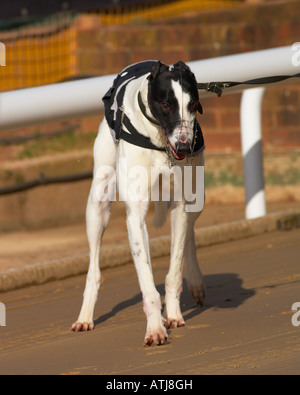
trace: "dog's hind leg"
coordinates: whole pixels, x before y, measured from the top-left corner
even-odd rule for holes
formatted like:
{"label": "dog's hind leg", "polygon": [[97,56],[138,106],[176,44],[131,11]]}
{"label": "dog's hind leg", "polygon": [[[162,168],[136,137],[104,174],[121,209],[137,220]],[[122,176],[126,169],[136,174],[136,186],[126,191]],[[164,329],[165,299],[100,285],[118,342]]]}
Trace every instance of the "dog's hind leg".
{"label": "dog's hind leg", "polygon": [[94,157],[95,161],[94,172],[94,176],[88,200],[86,212],[86,217],[87,233],[90,249],[90,261],[84,294],[82,307],[77,321],[72,325],[71,329],[76,332],[83,331],[88,331],[94,329],[93,317],[94,309],[100,285],[101,275],[99,264],[101,238],[109,222],[111,201],[115,198],[115,170],[116,150],[115,145],[105,120],[100,126],[99,133],[94,146]]}
{"label": "dog's hind leg", "polygon": [[196,220],[199,215],[198,213],[190,213],[189,229],[188,232],[185,249],[186,267],[186,278],[189,291],[196,302],[201,306],[203,305],[205,294],[203,277],[200,269],[197,257],[197,250],[195,240],[194,224]]}
{"label": "dog's hind leg", "polygon": [[170,202],[155,201],[155,214],[153,220],[153,226],[157,227],[158,228],[162,227],[165,224],[168,212],[170,206]]}
{"label": "dog's hind leg", "polygon": [[[199,265],[197,257],[197,250],[196,246],[195,237],[194,226],[196,221],[200,215],[203,209],[205,197],[204,194],[204,178],[200,178],[192,181],[199,186],[198,199],[203,192],[203,207],[199,206],[199,211],[189,212],[187,237],[185,249],[186,267],[186,277],[188,288],[192,296],[197,303],[202,306],[204,301],[205,296],[204,283],[202,274]],[[204,171],[204,151],[197,155],[194,159],[194,164],[201,168],[202,166]]]}

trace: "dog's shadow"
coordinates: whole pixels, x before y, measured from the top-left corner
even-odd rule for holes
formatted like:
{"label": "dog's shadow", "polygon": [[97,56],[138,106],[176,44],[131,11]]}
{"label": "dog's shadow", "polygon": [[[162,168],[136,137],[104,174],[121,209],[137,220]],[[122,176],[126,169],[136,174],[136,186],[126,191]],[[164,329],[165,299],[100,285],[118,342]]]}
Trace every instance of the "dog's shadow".
{"label": "dog's shadow", "polygon": [[[213,308],[222,309],[235,308],[243,304],[248,299],[255,295],[255,289],[243,289],[243,281],[236,273],[223,273],[221,274],[207,275],[204,277],[206,298],[202,307],[196,305],[188,290],[186,280],[183,281],[183,290],[181,300],[181,304],[183,316],[186,322],[206,310]],[[94,322],[95,326],[101,324],[114,317],[119,313],[128,308],[142,302],[142,295],[139,293],[129,299],[118,304],[109,312],[97,318]],[[163,297],[165,288],[163,283],[157,286],[158,291]]]}

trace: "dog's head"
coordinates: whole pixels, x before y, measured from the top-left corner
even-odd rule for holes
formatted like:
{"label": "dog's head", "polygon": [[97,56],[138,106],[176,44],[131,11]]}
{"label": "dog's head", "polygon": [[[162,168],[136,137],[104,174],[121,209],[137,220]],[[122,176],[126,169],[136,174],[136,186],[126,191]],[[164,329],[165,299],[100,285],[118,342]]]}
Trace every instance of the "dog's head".
{"label": "dog's head", "polygon": [[175,159],[179,160],[183,159],[192,152],[196,131],[195,124],[197,111],[203,113],[199,98],[196,79],[188,66],[184,62],[180,61],[170,67],[158,61],[151,69],[151,73],[148,77],[149,82],[148,93],[148,104],[153,115],[160,124],[166,137],[169,148]]}

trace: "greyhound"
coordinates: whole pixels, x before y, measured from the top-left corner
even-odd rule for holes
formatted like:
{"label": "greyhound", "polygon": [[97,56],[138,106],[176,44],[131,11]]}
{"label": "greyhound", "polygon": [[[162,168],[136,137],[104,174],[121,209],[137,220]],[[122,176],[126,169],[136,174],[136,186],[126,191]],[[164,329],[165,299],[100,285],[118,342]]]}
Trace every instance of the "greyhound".
{"label": "greyhound", "polygon": [[[203,277],[197,260],[194,227],[195,222],[203,210],[204,202],[204,174],[196,169],[204,169],[204,142],[201,128],[196,119],[197,112],[203,113],[199,98],[195,76],[187,65],[181,61],[169,66],[159,61],[143,61],[127,67],[116,78],[111,88],[103,98],[105,106],[105,116],[100,125],[98,134],[94,146],[94,176],[88,200],[86,213],[87,233],[90,249],[90,262],[83,299],[83,303],[78,319],[70,328],[76,332],[94,330],[93,314],[100,284],[101,275],[99,258],[102,237],[109,221],[112,201],[116,199],[116,189],[126,206],[128,235],[133,259],[136,269],[143,298],[143,305],[147,320],[147,327],[144,345],[160,345],[168,342],[168,329],[185,326],[180,306],[184,258],[187,264],[186,279],[190,293],[198,304],[202,305],[205,295]],[[155,285],[151,265],[148,235],[145,220],[150,201],[149,192],[154,190],[162,176],[173,177],[175,199],[169,191],[164,198],[156,192],[154,225],[161,226],[164,222],[170,207],[171,212],[171,242],[170,265],[165,284],[165,310],[163,314],[161,299]],[[137,169],[142,171],[137,188]],[[189,194],[182,190],[183,184],[190,190]]]}

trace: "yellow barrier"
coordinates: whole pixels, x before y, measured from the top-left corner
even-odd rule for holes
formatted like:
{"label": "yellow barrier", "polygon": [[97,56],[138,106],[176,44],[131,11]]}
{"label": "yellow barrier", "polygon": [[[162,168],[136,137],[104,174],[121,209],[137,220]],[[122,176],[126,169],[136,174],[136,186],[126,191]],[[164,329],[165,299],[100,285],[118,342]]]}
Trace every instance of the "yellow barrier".
{"label": "yellow barrier", "polygon": [[202,11],[222,9],[241,5],[245,0],[179,0],[169,3],[166,1],[162,0],[160,5],[156,3],[151,6],[148,4],[123,7],[116,7],[113,11],[109,10],[105,12],[99,12],[99,15],[102,25],[111,25],[122,24],[137,21],[145,21],[159,18],[161,19],[182,16],[186,14],[198,13]]}
{"label": "yellow barrier", "polygon": [[44,24],[37,24],[33,26],[21,28],[10,31],[0,31],[0,42],[5,43],[6,53],[6,66],[0,68],[0,91],[5,91],[53,83],[58,82],[76,73],[76,58],[75,54],[76,40],[76,31],[72,23],[73,19],[64,15],[63,19],[50,20]]}

